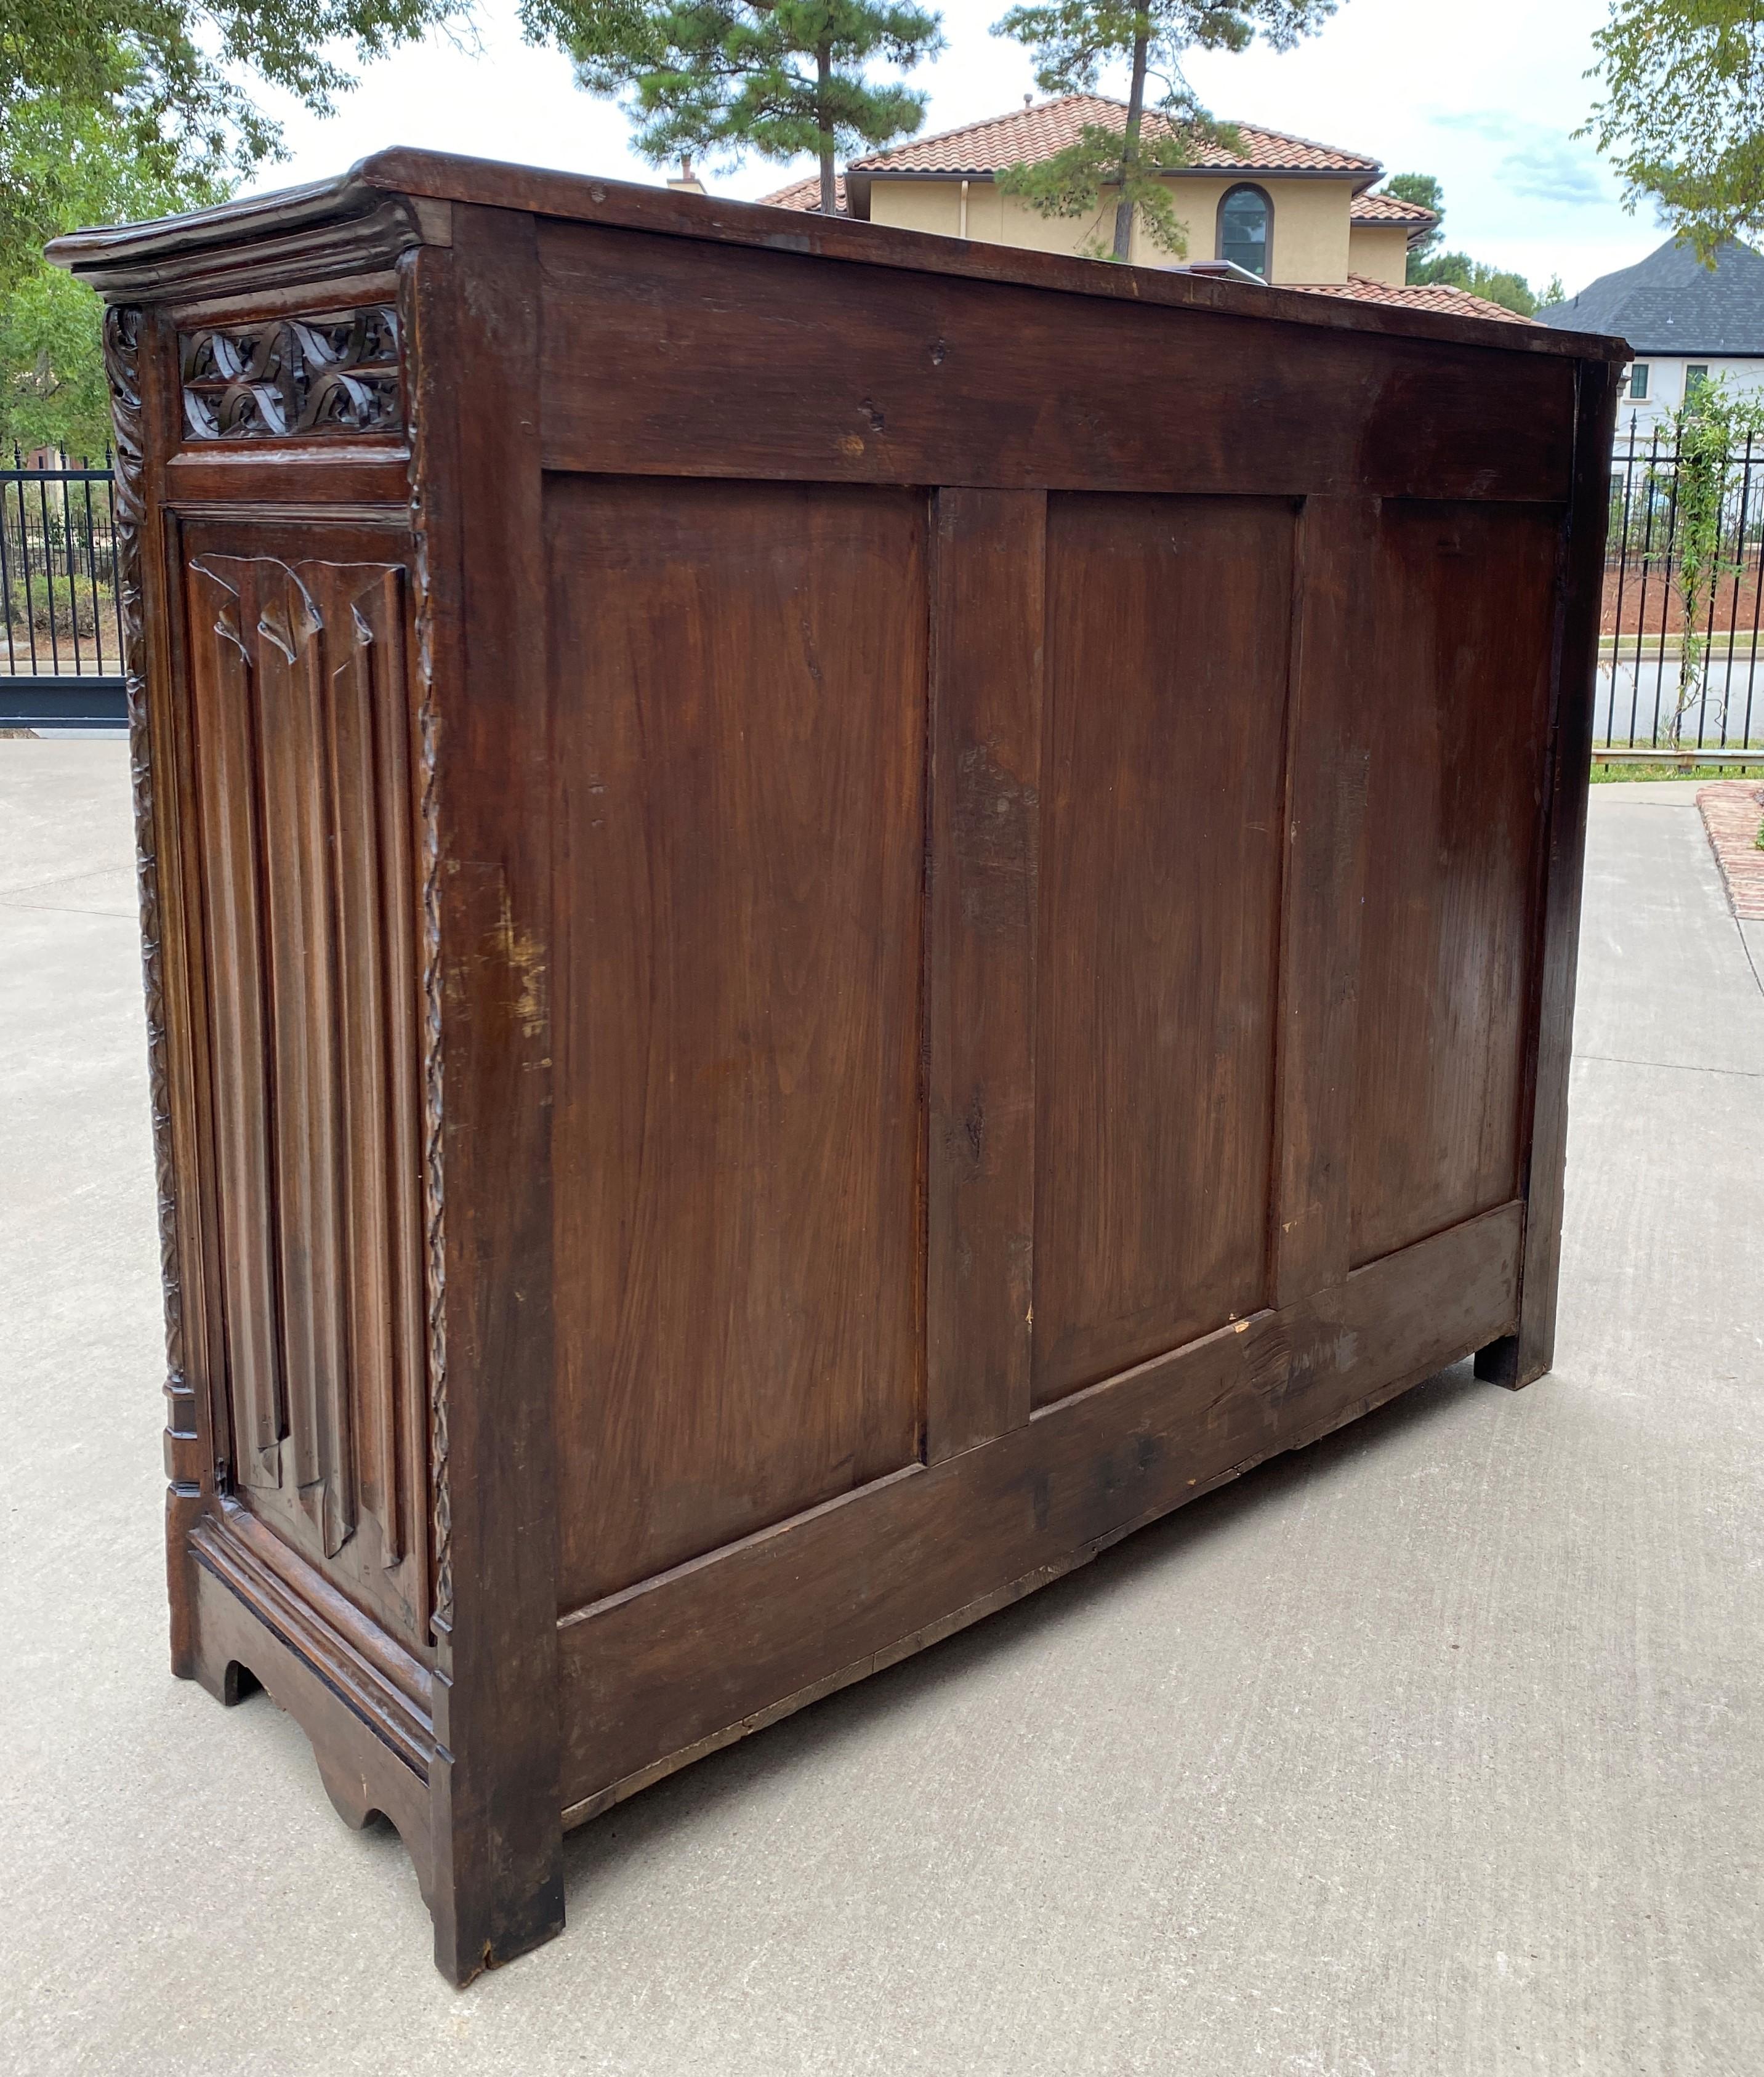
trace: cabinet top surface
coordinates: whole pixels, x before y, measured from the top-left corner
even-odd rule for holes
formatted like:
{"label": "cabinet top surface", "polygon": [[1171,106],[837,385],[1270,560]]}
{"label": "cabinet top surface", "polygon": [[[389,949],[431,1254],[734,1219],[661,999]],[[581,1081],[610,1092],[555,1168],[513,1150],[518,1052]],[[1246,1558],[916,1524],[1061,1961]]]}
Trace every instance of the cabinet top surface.
{"label": "cabinet top surface", "polygon": [[1014,284],[1117,301],[1254,318],[1311,328],[1474,345],[1495,352],[1626,361],[1629,348],[1616,337],[1469,318],[968,241],[593,177],[398,147],[370,156],[336,177],[149,223],[83,231],[54,240],[48,255],[116,301],[175,297],[223,253],[234,266],[248,265],[255,248],[268,257],[332,230],[353,236],[388,262],[413,245],[447,243],[447,206],[455,203],[526,211],[539,216],[892,268]]}

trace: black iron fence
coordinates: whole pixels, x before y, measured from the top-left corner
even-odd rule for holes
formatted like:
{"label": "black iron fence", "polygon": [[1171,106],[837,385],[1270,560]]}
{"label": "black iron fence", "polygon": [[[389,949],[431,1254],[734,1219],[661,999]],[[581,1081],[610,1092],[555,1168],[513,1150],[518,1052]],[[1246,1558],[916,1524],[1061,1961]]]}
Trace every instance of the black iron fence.
{"label": "black iron fence", "polygon": [[1614,449],[1594,722],[1595,757],[1617,760],[1662,755],[1717,764],[1764,763],[1764,685],[1760,680],[1759,631],[1764,599],[1764,445],[1748,439],[1723,457],[1682,452],[1670,424],[1644,435],[1633,417]]}
{"label": "black iron fence", "polygon": [[[1764,443],[1749,440],[1720,462],[1682,456],[1669,426],[1644,435],[1633,418],[1614,449],[1593,735],[1596,758],[1695,757],[1709,763],[1764,763],[1764,664],[1758,651],[1764,610]],[[0,726],[121,725],[126,719],[110,467],[41,451],[28,456],[15,451],[10,468],[0,468]]]}
{"label": "black iron fence", "polygon": [[42,450],[27,457],[15,450],[10,468],[0,468],[0,619],[4,624],[4,647],[0,651],[0,726],[36,726],[119,724],[126,718],[110,458],[101,467]]}

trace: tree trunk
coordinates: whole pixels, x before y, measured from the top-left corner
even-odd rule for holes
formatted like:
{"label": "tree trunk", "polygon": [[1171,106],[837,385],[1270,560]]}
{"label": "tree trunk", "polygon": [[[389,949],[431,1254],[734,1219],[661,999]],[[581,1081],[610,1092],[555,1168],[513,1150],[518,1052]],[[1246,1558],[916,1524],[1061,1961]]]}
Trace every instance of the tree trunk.
{"label": "tree trunk", "polygon": [[1142,16],[1142,27],[1134,43],[1130,88],[1122,151],[1123,192],[1117,205],[1114,227],[1113,254],[1115,260],[1125,261],[1130,258],[1134,204],[1126,189],[1126,177],[1137,164],[1142,121],[1148,57],[1149,31]]}
{"label": "tree trunk", "polygon": [[834,137],[826,116],[831,73],[830,47],[825,44],[817,50],[818,94],[820,204],[822,215],[831,218],[837,214],[837,190],[834,154]]}

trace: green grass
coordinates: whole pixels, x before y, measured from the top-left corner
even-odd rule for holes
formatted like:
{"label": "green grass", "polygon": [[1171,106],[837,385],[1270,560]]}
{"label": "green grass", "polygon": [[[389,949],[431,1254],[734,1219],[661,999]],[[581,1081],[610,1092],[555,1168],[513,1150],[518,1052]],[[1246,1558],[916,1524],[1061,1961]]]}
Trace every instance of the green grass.
{"label": "green grass", "polygon": [[1593,784],[1603,784],[1687,780],[1704,781],[1764,776],[1764,753],[1756,762],[1716,765],[1702,764],[1687,765],[1670,761],[1657,763],[1626,762],[1608,764],[1599,763],[1596,751],[1591,774]]}

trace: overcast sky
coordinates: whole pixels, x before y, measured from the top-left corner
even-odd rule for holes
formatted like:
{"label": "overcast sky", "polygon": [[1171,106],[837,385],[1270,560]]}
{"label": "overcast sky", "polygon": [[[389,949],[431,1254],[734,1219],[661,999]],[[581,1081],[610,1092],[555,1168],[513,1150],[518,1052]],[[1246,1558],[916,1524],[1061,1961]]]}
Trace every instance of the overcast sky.
{"label": "overcast sky", "polygon": [[[1591,33],[1608,15],[1607,0],[1450,0],[1442,9],[1418,6],[1414,0],[1344,0],[1333,21],[1295,52],[1196,56],[1190,77],[1213,113],[1305,135],[1375,156],[1392,172],[1431,172],[1445,183],[1448,241],[1479,260],[1516,268],[1538,285],[1558,272],[1570,293],[1653,250],[1663,239],[1649,210],[1625,214],[1615,183],[1588,143],[1571,139],[1591,103]],[[630,155],[619,110],[578,93],[564,57],[522,44],[512,0],[479,0],[479,49],[474,55],[438,37],[368,69],[336,115],[324,123],[282,106],[291,155],[256,183],[264,189],[329,175],[372,150],[397,143],[647,181],[661,177]],[[1009,0],[946,0],[949,49],[914,82],[928,91],[927,133],[1005,111],[1034,85],[1027,54],[988,31]],[[752,160],[706,177],[717,191],[753,198],[782,184],[792,170]]]}

